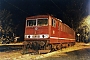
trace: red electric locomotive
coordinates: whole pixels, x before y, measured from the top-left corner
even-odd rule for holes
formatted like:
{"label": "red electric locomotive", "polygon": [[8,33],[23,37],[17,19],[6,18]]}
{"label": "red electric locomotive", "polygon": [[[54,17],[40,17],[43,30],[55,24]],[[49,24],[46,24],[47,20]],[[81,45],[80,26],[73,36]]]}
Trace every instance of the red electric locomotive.
{"label": "red electric locomotive", "polygon": [[26,19],[25,34],[24,41],[24,45],[28,48],[36,50],[57,50],[62,48],[65,47],[71,46],[75,44],[75,31],[72,29],[67,25],[63,23],[62,22],[62,21],[50,15],[39,15],[35,16],[27,17]]}

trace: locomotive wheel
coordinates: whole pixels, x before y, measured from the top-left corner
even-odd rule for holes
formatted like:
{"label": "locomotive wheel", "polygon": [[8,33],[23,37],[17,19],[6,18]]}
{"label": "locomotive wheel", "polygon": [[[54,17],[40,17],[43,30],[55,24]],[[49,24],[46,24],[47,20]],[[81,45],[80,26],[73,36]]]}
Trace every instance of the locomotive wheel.
{"label": "locomotive wheel", "polygon": [[57,50],[56,46],[58,46],[56,44],[52,44],[51,49],[51,51],[56,51]]}
{"label": "locomotive wheel", "polygon": [[68,48],[68,43],[66,43],[66,48]]}
{"label": "locomotive wheel", "polygon": [[72,45],[72,43],[69,43],[70,48]]}
{"label": "locomotive wheel", "polygon": [[57,50],[60,50],[61,48],[61,44],[58,44],[56,47]]}
{"label": "locomotive wheel", "polygon": [[51,45],[47,45],[46,48],[46,50],[51,50]]}

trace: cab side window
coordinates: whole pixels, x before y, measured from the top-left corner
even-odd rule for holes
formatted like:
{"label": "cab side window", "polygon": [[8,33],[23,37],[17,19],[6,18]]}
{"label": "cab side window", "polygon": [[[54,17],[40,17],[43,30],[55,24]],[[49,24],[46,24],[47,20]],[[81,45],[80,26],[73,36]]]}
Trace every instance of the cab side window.
{"label": "cab side window", "polygon": [[52,20],[52,26],[55,27],[56,26],[56,22],[53,18]]}

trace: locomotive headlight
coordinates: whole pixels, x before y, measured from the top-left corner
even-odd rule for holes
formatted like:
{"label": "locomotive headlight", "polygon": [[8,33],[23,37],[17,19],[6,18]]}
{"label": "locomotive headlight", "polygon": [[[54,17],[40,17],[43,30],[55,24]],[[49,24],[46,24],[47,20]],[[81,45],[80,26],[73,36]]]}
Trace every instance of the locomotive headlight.
{"label": "locomotive headlight", "polygon": [[46,34],[44,38],[49,38],[49,37],[48,33],[47,36]]}
{"label": "locomotive headlight", "polygon": [[41,36],[44,38],[44,35]]}
{"label": "locomotive headlight", "polygon": [[42,38],[48,38],[50,36],[48,34],[44,34],[43,36],[42,34]]}
{"label": "locomotive headlight", "polygon": [[30,38],[30,35],[27,37]]}
{"label": "locomotive headlight", "polygon": [[27,35],[25,35],[24,38],[27,38]]}
{"label": "locomotive headlight", "polygon": [[29,35],[25,35],[24,38],[31,38],[31,36]]}

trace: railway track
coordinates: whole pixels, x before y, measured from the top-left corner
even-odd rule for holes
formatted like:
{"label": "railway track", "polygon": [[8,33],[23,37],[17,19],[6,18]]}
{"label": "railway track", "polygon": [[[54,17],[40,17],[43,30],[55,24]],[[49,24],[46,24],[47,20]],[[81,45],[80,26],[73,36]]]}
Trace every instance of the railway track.
{"label": "railway track", "polygon": [[[0,44],[0,52],[13,51],[21,51],[22,54],[30,54],[31,52],[31,54],[34,53],[35,54],[48,53],[51,51],[49,50],[39,50],[37,51],[30,49],[23,50],[24,47],[23,42],[21,43],[16,43],[4,44]],[[24,52],[25,53],[23,53],[23,52]]]}
{"label": "railway track", "polygon": [[[23,47],[24,47],[23,43],[12,43],[8,44],[0,44],[0,52],[5,52],[9,51],[7,52],[11,51],[9,52],[14,51],[18,51],[19,50],[20,51],[21,50],[22,55],[23,53]],[[40,50],[36,51],[31,49],[28,49],[24,51],[26,53],[24,54],[31,53],[37,54],[46,53],[50,52],[50,50]]]}
{"label": "railway track", "polygon": [[16,47],[20,48],[23,48],[24,44],[23,46],[23,43],[11,43],[9,44],[0,44],[0,47],[9,47],[18,48]]}
{"label": "railway track", "polygon": [[0,52],[6,52],[9,51],[7,52],[13,51],[22,50],[23,46],[23,43],[12,43],[8,44],[0,44]]}
{"label": "railway track", "polygon": [[0,44],[0,46],[20,46],[18,45],[23,46],[23,43],[12,43],[8,44]]}

